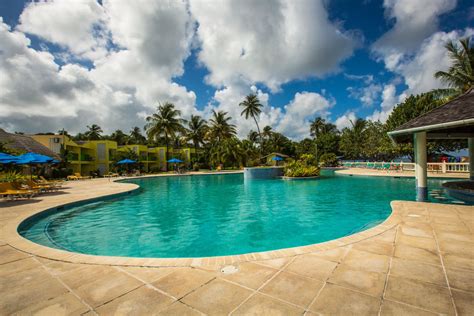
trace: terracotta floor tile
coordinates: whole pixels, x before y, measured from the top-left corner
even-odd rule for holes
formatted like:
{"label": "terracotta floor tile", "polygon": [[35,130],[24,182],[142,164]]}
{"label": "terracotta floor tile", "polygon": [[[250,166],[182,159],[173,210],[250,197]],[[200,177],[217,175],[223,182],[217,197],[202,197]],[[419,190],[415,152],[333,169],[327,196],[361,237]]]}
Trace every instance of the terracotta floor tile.
{"label": "terracotta floor tile", "polygon": [[430,316],[437,315],[439,314],[420,309],[400,303],[387,300],[384,300],[381,308],[380,315],[393,316],[403,315],[404,316]]}
{"label": "terracotta floor tile", "polygon": [[280,316],[293,315],[303,315],[304,311],[303,309],[294,306],[269,297],[265,295],[257,293],[237,309],[232,315],[270,315],[275,316],[282,315]]}
{"label": "terracotta floor tile", "polygon": [[157,268],[135,267],[122,267],[122,269],[133,275],[146,282],[151,283],[162,277],[166,276],[168,274],[182,268],[166,268],[168,267],[161,268]]}
{"label": "terracotta floor tile", "polygon": [[108,273],[102,276],[98,276],[95,281],[88,283],[84,283],[74,288],[74,291],[91,306],[96,307],[131,291],[143,285],[143,283],[122,272],[116,271],[114,272]]}
{"label": "terracotta floor tile", "polygon": [[441,265],[441,262],[438,253],[424,249],[403,245],[398,243],[395,248],[395,252],[394,256],[398,258],[416,261],[424,263],[428,263],[437,265]]}
{"label": "terracotta floor tile", "polygon": [[253,263],[247,262],[238,265],[238,272],[230,274],[225,274],[221,273],[220,278],[226,279],[254,289],[258,289],[262,285],[273,275],[278,272],[278,270]]}
{"label": "terracotta floor tile", "polygon": [[316,300],[310,307],[310,310],[320,314],[331,315],[375,315],[378,313],[380,305],[380,299],[354,291],[330,284],[326,284]]}
{"label": "terracotta floor tile", "polygon": [[96,309],[99,315],[150,315],[155,314],[159,311],[172,304],[174,300],[155,290],[146,286],[141,287],[115,299]]}
{"label": "terracotta floor tile", "polygon": [[70,293],[67,293],[49,300],[43,300],[35,304],[31,304],[26,308],[18,312],[19,315],[42,315],[46,316],[53,315],[57,316],[62,315],[81,315],[89,311],[89,308],[84,304],[74,295]]}
{"label": "terracotta floor tile", "polygon": [[458,315],[462,316],[465,315],[474,315],[474,293],[470,292],[466,292],[452,289],[452,292],[454,301]]}
{"label": "terracotta floor tile", "polygon": [[360,251],[355,249],[351,249],[347,255],[343,260],[342,263],[349,266],[351,269],[360,270],[383,273],[387,273],[389,265],[389,257],[375,254],[363,251]]}
{"label": "terracotta floor tile", "polygon": [[177,298],[180,298],[199,287],[208,282],[215,277],[213,273],[197,269],[188,268],[184,268],[173,272],[154,282],[151,284],[154,286]]}
{"label": "terracotta floor tile", "polygon": [[432,265],[405,259],[393,258],[392,261],[390,273],[392,275],[431,283],[446,287],[447,285],[445,277],[444,272],[441,266]]}
{"label": "terracotta floor tile", "polygon": [[379,273],[360,270],[355,270],[344,264],[340,264],[333,273],[328,280],[328,282],[345,287],[351,288],[368,294],[374,296],[381,297],[384,289],[386,274]]}
{"label": "terracotta floor tile", "polygon": [[210,315],[221,315],[228,314],[252,294],[252,291],[225,281],[220,279],[216,279],[199,288],[182,299],[181,301],[187,305],[191,306],[204,313]]}
{"label": "terracotta floor tile", "polygon": [[453,288],[461,290],[470,291],[474,292],[474,271],[470,270],[448,269],[446,269],[447,274],[449,283],[451,288]]}
{"label": "terracotta floor tile", "polygon": [[338,263],[319,258],[310,254],[308,255],[303,255],[298,257],[290,264],[286,267],[284,271],[292,272],[298,274],[312,278],[324,281],[331,275]]}
{"label": "terracotta floor tile", "polygon": [[416,237],[410,236],[406,236],[402,234],[398,234],[396,242],[396,245],[405,245],[413,247],[420,248],[430,251],[435,252],[437,251],[437,245],[435,239],[427,238]]}
{"label": "terracotta floor tile", "polygon": [[443,253],[443,259],[445,266],[449,269],[465,269],[474,270],[474,262],[473,258],[469,258],[457,256],[456,255],[448,254],[444,255]]}
{"label": "terracotta floor tile", "polygon": [[30,257],[30,255],[24,253],[17,250],[13,248],[8,245],[3,245],[5,246],[0,246],[0,264],[11,262]]}
{"label": "terracotta floor tile", "polygon": [[324,251],[320,251],[312,253],[313,256],[316,256],[323,259],[335,262],[340,262],[349,250],[349,247],[339,247],[333,249]]}
{"label": "terracotta floor tile", "polygon": [[385,297],[390,300],[393,300],[422,308],[428,310],[439,313],[454,314],[454,312],[450,297],[449,290],[446,288],[423,282],[390,275],[388,281]]}
{"label": "terracotta floor tile", "polygon": [[380,241],[374,241],[369,239],[369,240],[364,241],[356,243],[353,245],[353,249],[356,249],[373,253],[388,256],[392,256],[394,247],[393,243],[391,243]]}
{"label": "terracotta floor tile", "polygon": [[196,316],[201,315],[203,314],[182,303],[178,301],[170,305],[157,313],[158,315],[169,316],[173,315],[180,316]]}

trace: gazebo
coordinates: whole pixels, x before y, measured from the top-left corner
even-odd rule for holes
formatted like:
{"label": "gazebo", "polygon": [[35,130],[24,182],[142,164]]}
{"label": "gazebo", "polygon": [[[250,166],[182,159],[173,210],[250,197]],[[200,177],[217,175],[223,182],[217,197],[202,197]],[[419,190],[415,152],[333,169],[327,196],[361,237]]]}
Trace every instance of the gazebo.
{"label": "gazebo", "polygon": [[417,201],[425,201],[427,198],[427,139],[468,139],[470,180],[474,180],[474,88],[470,88],[466,93],[427,113],[409,121],[388,133],[389,137],[395,142],[399,143],[414,142],[415,160],[415,170],[417,197]]}

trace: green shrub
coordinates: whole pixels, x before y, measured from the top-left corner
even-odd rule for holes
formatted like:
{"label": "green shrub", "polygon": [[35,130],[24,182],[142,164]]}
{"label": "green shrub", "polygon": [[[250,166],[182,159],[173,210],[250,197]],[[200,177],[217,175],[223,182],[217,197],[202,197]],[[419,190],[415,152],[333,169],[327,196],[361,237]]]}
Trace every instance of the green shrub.
{"label": "green shrub", "polygon": [[19,172],[15,171],[8,171],[10,172],[1,173],[0,176],[0,182],[15,182],[23,180],[26,177]]}
{"label": "green shrub", "polygon": [[338,161],[337,156],[333,153],[326,153],[320,156],[320,165],[324,167],[334,167],[338,166]]}
{"label": "green shrub", "polygon": [[309,154],[301,155],[300,159],[296,160],[289,160],[285,166],[284,171],[284,175],[288,177],[308,177],[319,176],[320,172],[320,168],[316,167],[316,161],[313,155]]}

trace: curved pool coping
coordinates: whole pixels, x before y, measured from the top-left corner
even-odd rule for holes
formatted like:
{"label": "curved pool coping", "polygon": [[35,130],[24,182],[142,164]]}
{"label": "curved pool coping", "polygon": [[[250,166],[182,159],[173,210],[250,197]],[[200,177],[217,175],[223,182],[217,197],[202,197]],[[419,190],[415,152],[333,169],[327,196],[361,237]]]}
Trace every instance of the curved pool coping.
{"label": "curved pool coping", "polygon": [[[98,194],[85,198],[80,198],[68,203],[60,203],[41,208],[31,210],[7,223],[3,229],[4,241],[11,246],[21,251],[43,258],[70,263],[118,266],[159,267],[171,267],[186,266],[190,267],[211,266],[219,266],[243,262],[265,260],[296,256],[308,253],[328,250],[352,244],[379,235],[396,226],[400,221],[399,209],[401,211],[403,201],[391,201],[392,212],[383,222],[373,227],[351,235],[316,244],[282,249],[236,255],[190,258],[149,258],[106,256],[84,254],[62,250],[41,245],[27,239],[19,234],[18,228],[24,221],[41,213],[77,204],[89,203],[98,200],[107,199],[130,193],[141,188],[136,184],[121,182],[132,178],[110,180],[121,185],[115,191],[107,194]],[[132,179],[146,178],[146,177],[135,177]]]}

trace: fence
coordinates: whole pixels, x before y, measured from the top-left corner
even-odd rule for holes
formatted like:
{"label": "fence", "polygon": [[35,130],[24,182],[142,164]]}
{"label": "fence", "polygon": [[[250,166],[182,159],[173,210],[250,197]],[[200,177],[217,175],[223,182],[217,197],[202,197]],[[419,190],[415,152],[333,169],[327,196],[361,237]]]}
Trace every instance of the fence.
{"label": "fence", "polygon": [[[391,162],[344,162],[343,165],[344,167],[357,168],[361,168],[379,170],[411,171],[415,170],[415,163]],[[427,163],[428,172],[443,173],[469,173],[469,163],[449,163],[443,162],[441,163]]]}

